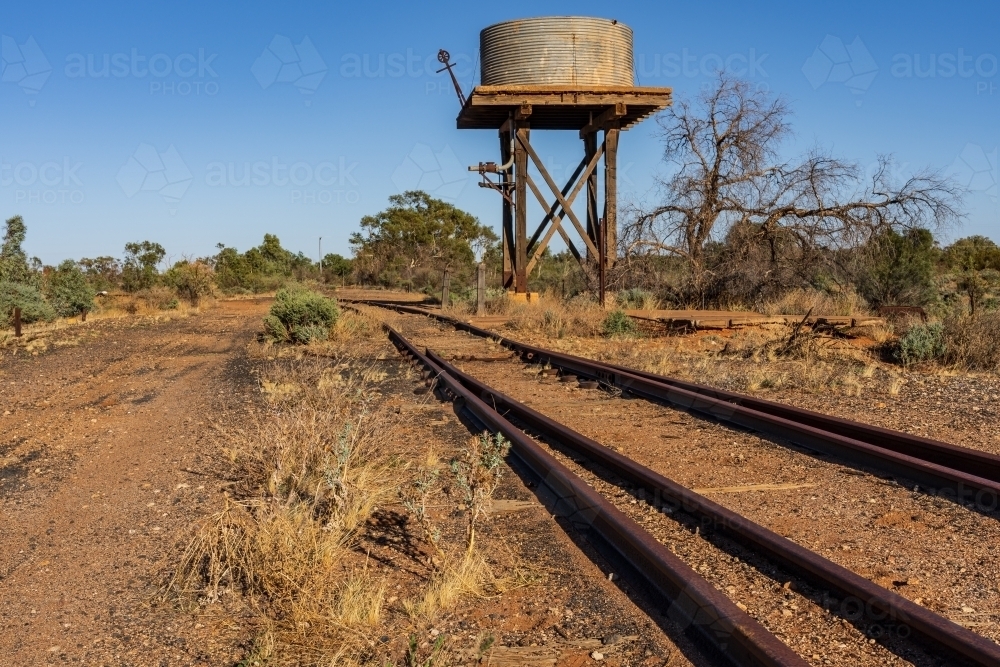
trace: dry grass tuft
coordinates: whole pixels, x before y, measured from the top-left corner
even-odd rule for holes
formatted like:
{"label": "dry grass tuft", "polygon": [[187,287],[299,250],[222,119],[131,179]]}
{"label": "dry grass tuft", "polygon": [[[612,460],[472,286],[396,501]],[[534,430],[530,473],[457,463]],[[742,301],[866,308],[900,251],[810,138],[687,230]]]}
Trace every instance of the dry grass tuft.
{"label": "dry grass tuft", "polygon": [[803,315],[811,310],[815,315],[836,316],[869,315],[868,306],[862,297],[852,291],[829,293],[816,290],[799,289],[787,292],[778,299],[760,304],[759,312],[766,315]]}
{"label": "dry grass tuft", "polygon": [[492,570],[478,553],[468,551],[454,562],[443,565],[432,577],[428,585],[420,597],[402,601],[402,607],[412,619],[424,619],[433,618],[440,610],[449,608],[459,600],[466,597],[481,597],[491,588],[487,585],[494,577]]}
{"label": "dry grass tuft", "polygon": [[964,370],[1000,371],[1000,311],[979,313],[975,316],[965,315],[946,318],[944,322],[944,338],[946,347],[945,358],[946,362]]}
{"label": "dry grass tuft", "polygon": [[509,310],[508,327],[518,332],[538,333],[551,338],[562,338],[571,334],[575,336],[600,336],[603,331],[603,323],[607,313],[597,302],[581,298],[564,301],[557,298],[547,298],[543,297],[537,302],[513,305]]}
{"label": "dry grass tuft", "polygon": [[262,383],[262,388],[273,387],[274,406],[248,428],[223,430],[221,436],[240,483],[234,488],[237,499],[228,499],[225,509],[202,524],[186,550],[170,587],[176,594],[208,603],[220,600],[247,603],[259,635],[253,658],[267,665],[341,664],[364,643],[366,631],[380,624],[385,595],[385,583],[366,563],[359,566],[355,550],[365,524],[378,505],[392,500],[404,470],[392,452],[399,430],[397,416],[374,408],[363,379],[341,365],[333,365],[340,382],[322,382],[331,369],[316,359],[273,364]]}
{"label": "dry grass tuft", "polygon": [[[403,460],[404,417],[381,405],[376,383],[381,368],[344,357],[325,358],[302,354],[272,359],[263,369],[260,386],[269,404],[248,426],[219,429],[222,444],[238,480],[224,509],[199,525],[170,584],[170,591],[181,600],[225,604],[246,620],[257,640],[243,664],[275,665],[356,665],[370,652],[371,636],[400,632],[400,621],[408,627],[431,618],[464,598],[494,594],[534,581],[528,572],[496,578],[487,560],[474,549],[476,524],[483,519],[500,476],[507,443],[487,434],[471,440],[456,458],[450,473],[433,448],[409,461]],[[360,547],[378,521],[379,508],[391,505],[400,497],[427,533],[429,576],[401,602],[386,598],[389,572],[369,560]],[[464,541],[444,542],[430,512],[444,506],[443,521],[457,510],[468,513]],[[439,479],[450,474],[448,494]],[[277,352],[274,348],[259,347],[256,353]]]}
{"label": "dry grass tuft", "polygon": [[749,374],[746,388],[750,391],[758,391],[762,389],[778,389],[784,386],[788,379],[788,373],[777,372],[771,369],[753,371]]}

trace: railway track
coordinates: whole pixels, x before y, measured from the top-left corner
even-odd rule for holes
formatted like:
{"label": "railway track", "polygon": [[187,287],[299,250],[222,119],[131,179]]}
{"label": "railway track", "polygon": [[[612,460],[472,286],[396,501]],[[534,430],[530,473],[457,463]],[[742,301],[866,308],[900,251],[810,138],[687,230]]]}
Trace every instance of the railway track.
{"label": "railway track", "polygon": [[[1000,664],[1000,646],[747,519],[539,413],[456,368],[433,351],[421,352],[400,334],[389,327],[390,336],[399,349],[424,368],[424,374],[487,428],[504,433],[513,442],[515,454],[539,476],[555,495],[562,514],[584,521],[671,601],[671,616],[683,618],[683,624],[736,664],[798,665],[809,664],[658,542],[643,529],[522,431],[522,426],[594,462],[653,497],[653,505],[689,515],[706,530],[724,534],[819,587],[858,603],[853,622],[895,622],[922,643],[951,656],[947,663]],[[650,374],[635,374],[623,369],[498,339],[529,362],[546,362],[567,371],[661,401],[664,383]],[[672,388],[716,401],[750,399],[736,394],[718,398],[709,394],[718,391],[702,386],[702,394],[685,387]],[[937,471],[935,478],[977,484],[976,489],[990,488],[985,477],[972,481]],[[682,394],[685,408],[705,413],[704,404]],[[719,406],[709,403],[711,416],[719,415]],[[438,317],[463,329],[469,325]],[[479,330],[471,332],[497,339],[494,334]],[[758,405],[754,407],[788,408],[779,404]],[[634,378],[658,385],[651,389]],[[406,308],[424,316],[427,311]],[[841,425],[845,429],[854,428],[851,422]],[[677,399],[666,401],[677,406]]]}
{"label": "railway track", "polygon": [[583,380],[589,379],[619,390],[695,413],[726,424],[775,437],[779,443],[789,443],[918,483],[928,493],[966,505],[985,513],[992,513],[1000,507],[1000,456],[935,440],[823,414],[746,395],[566,354],[522,343],[443,315],[417,307],[365,301],[368,305],[388,307],[401,312],[428,316],[480,337],[493,339],[528,362],[547,365]]}

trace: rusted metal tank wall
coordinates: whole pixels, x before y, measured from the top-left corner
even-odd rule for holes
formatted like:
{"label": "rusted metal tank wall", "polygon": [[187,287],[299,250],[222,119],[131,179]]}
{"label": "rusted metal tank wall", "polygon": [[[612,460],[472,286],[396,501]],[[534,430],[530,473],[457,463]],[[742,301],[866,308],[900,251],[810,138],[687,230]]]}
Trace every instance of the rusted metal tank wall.
{"label": "rusted metal tank wall", "polygon": [[481,85],[560,85],[583,86],[615,85],[634,86],[633,65],[633,31],[619,22],[607,19],[583,17],[539,17],[502,22],[488,27],[480,32]]}

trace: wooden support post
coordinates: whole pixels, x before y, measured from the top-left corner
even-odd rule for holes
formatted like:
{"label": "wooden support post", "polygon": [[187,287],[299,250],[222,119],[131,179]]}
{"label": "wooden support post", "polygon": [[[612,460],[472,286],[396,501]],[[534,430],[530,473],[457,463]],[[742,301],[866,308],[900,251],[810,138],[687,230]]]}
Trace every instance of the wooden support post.
{"label": "wooden support post", "polygon": [[[501,232],[502,244],[502,286],[506,289],[513,285],[513,268],[512,253],[514,246],[513,210],[511,204],[506,197],[502,197],[502,228]],[[511,139],[510,124],[506,123],[499,133],[501,164],[506,164],[510,158],[510,147]],[[500,174],[501,189],[509,193],[509,184],[511,180],[511,171]]]}
{"label": "wooden support post", "polygon": [[[597,235],[598,219],[597,202],[598,175],[595,168],[590,174],[587,179],[586,214],[586,227],[589,237],[599,246]],[[585,159],[588,163],[597,152],[597,136],[595,131],[583,136]],[[591,254],[588,247],[588,259],[592,259]]]}
{"label": "wooden support post", "polygon": [[445,269],[443,274],[442,291],[441,306],[442,310],[449,308],[450,284],[450,273],[448,269]]}
{"label": "wooden support post", "polygon": [[477,315],[481,316],[485,314],[486,302],[486,268],[484,263],[480,263],[477,267]]}
{"label": "wooden support post", "polygon": [[22,312],[20,307],[15,307],[13,313],[13,323],[14,327],[15,337],[22,337]]}
{"label": "wooden support post", "polygon": [[527,206],[528,148],[530,140],[530,130],[524,122],[518,124],[516,132],[517,138],[515,145],[515,189],[514,234],[515,238],[514,249],[514,285],[516,293],[527,293]]}
{"label": "wooden support post", "polygon": [[605,167],[605,197],[602,230],[604,237],[605,256],[604,261],[606,268],[613,268],[617,253],[617,152],[620,130],[617,122],[605,129],[605,149],[604,153]]}

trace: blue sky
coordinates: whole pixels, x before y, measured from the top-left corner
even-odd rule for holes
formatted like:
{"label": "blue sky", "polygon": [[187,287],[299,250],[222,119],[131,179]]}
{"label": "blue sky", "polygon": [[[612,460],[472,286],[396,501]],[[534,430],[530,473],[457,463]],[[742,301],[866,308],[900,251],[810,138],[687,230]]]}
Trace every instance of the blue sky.
{"label": "blue sky", "polygon": [[[947,170],[970,189],[966,224],[948,235],[984,234],[1000,241],[997,152],[1000,141],[1000,84],[997,3],[812,2],[617,3],[612,16],[606,3],[534,2],[529,7],[498,3],[350,3],[308,2],[35,3],[6,1],[1,18],[3,77],[0,87],[0,217],[22,214],[30,228],[26,250],[49,264],[67,258],[120,253],[125,242],[146,239],[162,242],[172,259],[209,254],[219,242],[242,249],[258,244],[264,232],[277,233],[287,247],[314,255],[321,235],[324,252],[349,253],[347,237],[362,216],[383,209],[389,194],[420,186],[496,225],[500,208],[497,194],[477,187],[464,166],[498,158],[494,131],[456,131],[458,104],[448,79],[435,73],[438,48],[451,51],[466,91],[474,82],[479,30],[493,22],[526,16],[568,14],[613,17],[634,29],[638,84],[672,86],[677,98],[696,94],[720,62],[788,100],[794,112],[795,138],[785,147],[790,156],[818,145],[867,169],[881,152],[895,155],[901,175],[927,167]],[[625,199],[653,202],[662,153],[655,122],[649,121],[623,134],[619,158],[620,190]],[[558,175],[579,159],[580,143],[569,133],[538,133],[536,145]],[[300,71],[280,76],[281,62],[298,59]]]}

